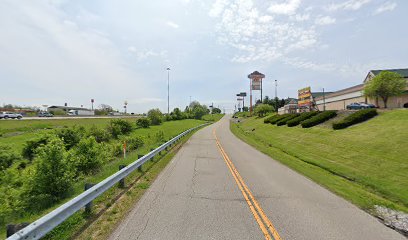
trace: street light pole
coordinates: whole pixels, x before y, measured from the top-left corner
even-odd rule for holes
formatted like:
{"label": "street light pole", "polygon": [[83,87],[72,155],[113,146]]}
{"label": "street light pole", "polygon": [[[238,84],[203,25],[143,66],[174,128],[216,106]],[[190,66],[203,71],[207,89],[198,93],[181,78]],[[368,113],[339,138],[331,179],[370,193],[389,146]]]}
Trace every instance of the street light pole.
{"label": "street light pole", "polygon": [[167,98],[168,102],[167,106],[168,104],[167,109],[168,111],[167,112],[169,115],[169,75],[170,69],[168,66],[167,70],[168,74],[168,85],[167,83],[168,87],[167,85],[168,89],[167,87],[168,93],[168,97],[167,95],[168,99]]}
{"label": "street light pole", "polygon": [[275,111],[278,112],[278,105],[277,90],[277,80],[275,80],[275,109],[276,107]]}

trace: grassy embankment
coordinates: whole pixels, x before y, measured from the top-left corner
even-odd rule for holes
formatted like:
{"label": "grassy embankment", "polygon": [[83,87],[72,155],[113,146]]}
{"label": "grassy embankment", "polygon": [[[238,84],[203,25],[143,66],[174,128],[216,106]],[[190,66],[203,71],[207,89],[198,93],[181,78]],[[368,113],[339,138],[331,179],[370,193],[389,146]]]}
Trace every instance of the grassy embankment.
{"label": "grassy embankment", "polygon": [[208,115],[204,115],[202,118],[203,120],[208,121],[213,121],[215,122],[221,119],[224,115],[225,114],[206,114]]}
{"label": "grassy embankment", "polygon": [[[162,143],[155,138],[155,135],[162,132],[164,139],[168,139],[190,128],[204,123],[203,120],[185,120],[166,122],[159,126],[152,126],[147,129],[135,129],[130,135],[141,136],[145,139],[145,145],[136,151],[129,153],[126,159],[119,158],[104,165],[99,172],[91,176],[86,177],[74,185],[74,190],[71,196],[74,197],[83,191],[84,183],[89,182],[95,183],[99,182],[117,171],[120,165],[125,164],[129,164],[137,159],[138,154],[144,154],[150,151],[151,148],[155,148]],[[43,132],[52,131],[51,129],[67,126],[80,125],[88,128],[94,125],[101,127],[107,125],[110,119],[69,119],[67,120],[44,120],[6,121],[2,121],[0,127],[4,134],[0,138],[0,143],[5,143],[12,146],[16,151],[20,151],[25,141],[35,137],[36,133]],[[159,164],[151,161],[143,166],[144,172],[134,172],[129,178],[129,180],[143,177],[135,187],[140,189],[131,194],[126,195],[136,195],[136,199],[141,195],[143,191],[165,165],[166,161],[160,161]],[[86,217],[81,213],[77,213],[57,229],[52,236],[59,239],[70,238],[78,230],[87,225],[91,221],[96,219],[96,216]],[[105,194],[95,200],[95,212],[99,213],[114,203],[116,198],[124,189],[113,188]],[[10,222],[18,223],[21,222],[32,222],[63,203],[69,199],[67,199],[43,211],[36,213],[31,213],[21,218],[16,218],[10,217]],[[0,226],[0,237],[5,237],[5,226]],[[165,159],[171,159],[172,152]],[[146,172],[150,167],[153,171]],[[127,121],[135,122],[135,119]]]}
{"label": "grassy embankment", "polygon": [[374,214],[373,205],[382,205],[394,209],[408,212],[408,163],[407,159],[408,153],[408,110],[394,110],[380,113],[380,115],[366,122],[341,130],[335,130],[322,126],[318,126],[308,129],[297,127],[278,126],[263,123],[263,118],[248,118],[238,123],[231,123],[231,131],[240,138],[258,149],[284,164],[299,172],[370,213]]}

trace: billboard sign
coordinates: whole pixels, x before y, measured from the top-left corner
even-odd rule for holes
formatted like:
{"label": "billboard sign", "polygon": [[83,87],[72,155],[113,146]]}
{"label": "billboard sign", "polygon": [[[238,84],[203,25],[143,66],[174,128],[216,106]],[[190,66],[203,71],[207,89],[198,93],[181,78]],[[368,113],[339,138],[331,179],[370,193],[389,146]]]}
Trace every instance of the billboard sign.
{"label": "billboard sign", "polygon": [[298,106],[301,107],[310,107],[312,102],[312,100],[311,87],[308,87],[298,90]]}
{"label": "billboard sign", "polygon": [[261,80],[253,80],[252,83],[252,87],[251,85],[252,90],[261,90]]}

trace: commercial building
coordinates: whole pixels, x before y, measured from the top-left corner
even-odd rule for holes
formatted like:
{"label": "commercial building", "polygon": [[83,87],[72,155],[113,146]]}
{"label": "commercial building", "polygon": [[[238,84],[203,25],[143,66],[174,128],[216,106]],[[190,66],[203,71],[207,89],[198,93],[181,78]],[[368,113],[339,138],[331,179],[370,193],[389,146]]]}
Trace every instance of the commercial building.
{"label": "commercial building", "polygon": [[351,87],[334,92],[325,94],[314,98],[314,100],[319,110],[324,110],[324,105],[326,110],[342,110],[346,109],[346,106],[352,103],[358,102],[371,103],[381,108],[385,107],[384,106],[382,99],[373,99],[365,97],[363,92],[365,84],[367,83],[376,76],[382,71],[388,71],[397,73],[404,77],[407,81],[407,86],[405,91],[402,95],[389,98],[387,104],[387,108],[399,108],[408,107],[408,69],[392,69],[388,70],[371,70],[367,75],[362,84]]}

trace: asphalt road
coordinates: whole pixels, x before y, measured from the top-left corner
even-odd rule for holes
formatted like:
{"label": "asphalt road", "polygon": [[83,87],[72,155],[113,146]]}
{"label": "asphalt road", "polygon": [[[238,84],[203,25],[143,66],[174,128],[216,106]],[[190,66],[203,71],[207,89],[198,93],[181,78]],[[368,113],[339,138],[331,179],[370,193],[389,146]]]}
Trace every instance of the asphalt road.
{"label": "asphalt road", "polygon": [[218,122],[197,132],[180,150],[129,214],[112,234],[110,239],[259,239],[352,239],[389,240],[406,238],[385,226],[376,219],[353,205],[253,148],[235,137],[230,131],[228,116]]}

